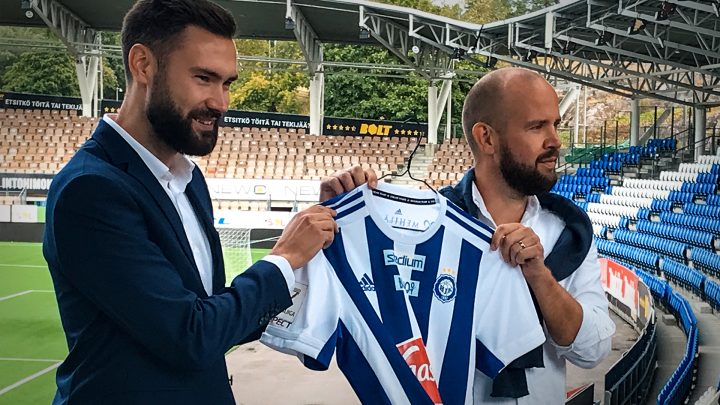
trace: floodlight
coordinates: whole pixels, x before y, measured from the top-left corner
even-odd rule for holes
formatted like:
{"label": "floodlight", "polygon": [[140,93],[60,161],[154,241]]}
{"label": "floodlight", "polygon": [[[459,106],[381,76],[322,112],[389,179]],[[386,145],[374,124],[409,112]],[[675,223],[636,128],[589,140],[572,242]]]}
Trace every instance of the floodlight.
{"label": "floodlight", "polygon": [[294,20],[289,16],[285,18],[285,29],[288,30],[294,30],[296,26],[296,24]]}
{"label": "floodlight", "polygon": [[363,40],[370,39],[370,32],[367,28],[363,27],[360,27],[359,34],[359,39]]}
{"label": "floodlight", "polygon": [[639,33],[646,28],[647,24],[644,20],[637,18],[635,18],[628,29],[628,34],[630,35],[634,35]]}

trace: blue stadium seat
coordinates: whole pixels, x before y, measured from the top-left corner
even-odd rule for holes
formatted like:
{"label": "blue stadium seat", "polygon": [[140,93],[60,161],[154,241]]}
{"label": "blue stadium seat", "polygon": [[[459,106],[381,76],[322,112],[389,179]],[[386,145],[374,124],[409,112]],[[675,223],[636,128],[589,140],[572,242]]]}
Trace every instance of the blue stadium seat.
{"label": "blue stadium seat", "polygon": [[[660,220],[662,224],[665,224],[684,227],[710,234],[709,237],[712,241],[713,234],[720,235],[720,219],[713,219],[701,216],[686,214],[680,214],[669,212],[660,212]],[[711,247],[703,245],[707,239],[707,235],[700,243],[687,242],[696,246]]]}
{"label": "blue stadium seat", "polygon": [[668,199],[669,201],[681,203],[692,203],[695,198],[695,193],[690,193],[673,190],[669,192]]}

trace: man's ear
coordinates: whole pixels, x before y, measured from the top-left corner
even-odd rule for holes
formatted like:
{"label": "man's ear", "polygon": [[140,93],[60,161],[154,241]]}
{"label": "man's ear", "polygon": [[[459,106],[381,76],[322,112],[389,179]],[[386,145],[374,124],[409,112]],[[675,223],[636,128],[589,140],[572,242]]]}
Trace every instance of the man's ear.
{"label": "man's ear", "polygon": [[472,135],[480,153],[482,154],[491,155],[495,154],[496,144],[497,144],[496,133],[492,127],[483,122],[476,122],[472,128]]}
{"label": "man's ear", "polygon": [[157,65],[155,57],[150,48],[142,44],[136,44],[131,47],[128,56],[128,65],[134,82],[147,86],[154,76],[156,72]]}

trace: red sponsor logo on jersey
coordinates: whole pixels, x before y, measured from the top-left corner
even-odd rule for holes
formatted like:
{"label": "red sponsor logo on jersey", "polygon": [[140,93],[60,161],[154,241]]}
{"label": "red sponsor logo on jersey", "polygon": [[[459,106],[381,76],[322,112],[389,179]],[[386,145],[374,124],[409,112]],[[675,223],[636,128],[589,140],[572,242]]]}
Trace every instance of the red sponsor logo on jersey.
{"label": "red sponsor logo on jersey", "polygon": [[432,401],[436,404],[442,404],[437,384],[431,371],[429,358],[424,344],[421,337],[417,337],[396,345],[411,370],[418,380]]}

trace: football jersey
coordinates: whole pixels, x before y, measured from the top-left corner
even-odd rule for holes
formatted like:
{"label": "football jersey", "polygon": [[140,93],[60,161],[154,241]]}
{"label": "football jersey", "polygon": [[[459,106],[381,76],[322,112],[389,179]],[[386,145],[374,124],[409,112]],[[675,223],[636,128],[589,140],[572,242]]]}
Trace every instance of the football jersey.
{"label": "football jersey", "polygon": [[339,229],[332,244],[320,252],[303,268],[296,271],[296,282],[292,295],[294,304],[272,320],[260,341],[277,350],[298,356],[309,369],[326,370],[334,353],[339,367],[362,402],[376,404],[460,404],[472,402],[473,375],[476,368],[493,378],[504,366],[546,341],[522,272],[506,264],[498,252],[490,252],[491,230],[436,193],[380,183],[375,191],[363,186],[325,203],[336,210]]}

